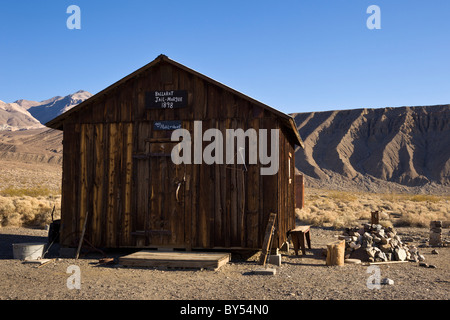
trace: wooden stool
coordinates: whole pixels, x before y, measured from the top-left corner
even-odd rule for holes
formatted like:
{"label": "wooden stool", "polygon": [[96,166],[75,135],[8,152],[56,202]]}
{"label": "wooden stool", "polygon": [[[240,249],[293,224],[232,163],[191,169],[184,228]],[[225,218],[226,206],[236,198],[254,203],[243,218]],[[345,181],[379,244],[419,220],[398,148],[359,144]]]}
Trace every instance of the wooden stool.
{"label": "wooden stool", "polygon": [[294,229],[288,232],[291,236],[294,248],[295,253],[298,257],[298,252],[300,247],[302,251],[302,255],[306,255],[305,240],[305,238],[308,246],[308,249],[311,249],[310,234],[310,226],[299,226]]}

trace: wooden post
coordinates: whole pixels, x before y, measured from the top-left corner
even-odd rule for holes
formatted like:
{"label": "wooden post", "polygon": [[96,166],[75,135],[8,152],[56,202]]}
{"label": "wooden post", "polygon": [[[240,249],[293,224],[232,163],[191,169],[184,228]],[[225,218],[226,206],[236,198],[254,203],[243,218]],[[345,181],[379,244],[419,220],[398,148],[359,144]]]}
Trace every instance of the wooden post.
{"label": "wooden post", "polygon": [[339,241],[333,242],[327,245],[327,252],[326,265],[329,266],[337,265],[338,266],[343,266],[344,264],[345,252],[345,243],[344,239]]}
{"label": "wooden post", "polygon": [[262,251],[262,253],[260,257],[260,264],[265,265],[270,250],[270,246],[272,239],[273,232],[275,227],[276,213],[271,213],[269,217],[269,220],[266,228],[263,246]]}
{"label": "wooden post", "polygon": [[379,215],[379,211],[375,211],[371,212],[371,224],[379,224],[379,220],[380,216]]}
{"label": "wooden post", "polygon": [[304,205],[304,182],[303,175],[299,174],[297,174],[296,173],[294,182],[295,196],[295,208],[303,209]]}
{"label": "wooden post", "polygon": [[79,241],[78,249],[77,250],[75,259],[78,260],[79,255],[84,238],[85,233],[86,229],[87,222],[88,216],[88,212],[86,212],[86,214],[84,224],[82,231],[81,237]]}

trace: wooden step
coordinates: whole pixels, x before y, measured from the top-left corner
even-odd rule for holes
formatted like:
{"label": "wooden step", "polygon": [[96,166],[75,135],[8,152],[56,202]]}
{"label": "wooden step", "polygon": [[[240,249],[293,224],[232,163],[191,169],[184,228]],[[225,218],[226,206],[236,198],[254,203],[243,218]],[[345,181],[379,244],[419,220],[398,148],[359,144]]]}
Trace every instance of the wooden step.
{"label": "wooden step", "polygon": [[229,262],[231,257],[231,253],[203,252],[172,251],[168,252],[147,250],[142,250],[119,258],[119,264],[124,266],[143,267],[163,267],[172,268],[195,269],[209,269],[216,270]]}

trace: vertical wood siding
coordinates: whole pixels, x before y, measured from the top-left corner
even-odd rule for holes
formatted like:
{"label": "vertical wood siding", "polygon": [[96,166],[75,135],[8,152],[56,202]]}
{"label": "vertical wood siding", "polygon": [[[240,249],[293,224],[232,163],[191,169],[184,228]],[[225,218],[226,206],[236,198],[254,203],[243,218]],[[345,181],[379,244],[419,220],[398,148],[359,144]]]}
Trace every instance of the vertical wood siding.
{"label": "vertical wood siding", "polygon": [[[281,245],[286,239],[286,232],[295,227],[294,208],[294,158],[289,162],[289,154],[294,155],[294,147],[288,135],[276,115],[197,76],[168,64],[161,63],[124,83],[109,94],[92,101],[89,105],[65,119],[64,126],[62,217],[61,237],[63,245],[73,246],[79,237],[87,212],[88,218],[86,237],[96,247],[163,246],[193,248],[261,248],[268,217],[271,212],[278,212],[276,246]],[[171,162],[170,152],[175,143],[167,142],[171,132],[154,130],[153,122],[157,120],[181,120],[184,128],[194,135],[194,121],[201,120],[203,132],[210,128],[217,128],[222,131],[225,146],[226,129],[280,129],[280,164],[278,174],[271,176],[260,176],[260,164],[248,164],[248,152],[246,152],[246,166],[238,164],[207,164],[175,165]],[[145,92],[156,90],[188,90],[188,104],[186,108],[172,109],[145,109]],[[289,183],[289,163],[292,182]],[[203,142],[204,148],[211,142]]]}

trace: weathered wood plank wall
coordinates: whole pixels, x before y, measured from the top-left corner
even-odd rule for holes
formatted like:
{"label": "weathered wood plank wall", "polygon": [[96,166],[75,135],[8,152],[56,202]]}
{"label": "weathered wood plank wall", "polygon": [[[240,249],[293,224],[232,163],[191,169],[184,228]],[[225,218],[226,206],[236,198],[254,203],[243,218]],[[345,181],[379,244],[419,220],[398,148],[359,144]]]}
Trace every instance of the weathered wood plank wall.
{"label": "weathered wood plank wall", "polygon": [[[64,121],[64,151],[62,208],[63,214],[62,237],[64,245],[73,245],[82,228],[85,215],[89,211],[87,238],[93,245],[101,247],[141,246],[171,246],[191,248],[261,248],[266,226],[270,212],[278,212],[276,246],[286,241],[286,232],[295,226],[294,213],[294,162],[294,147],[288,135],[275,114],[201,78],[171,65],[162,63],[131,79],[107,95],[94,100],[80,112],[75,112]],[[219,128],[226,139],[226,129],[280,129],[280,161],[278,174],[271,176],[261,176],[260,171],[261,164],[248,164],[248,155],[246,151],[246,166],[235,164],[206,164],[176,165],[171,162],[170,152],[175,143],[168,143],[171,131],[155,130],[152,123],[157,120],[181,120],[184,128],[194,135],[194,121],[201,120],[203,133],[210,128]],[[187,90],[189,102],[185,108],[167,109],[147,109],[145,103],[145,92],[157,90]],[[211,142],[205,140],[203,148]]]}

